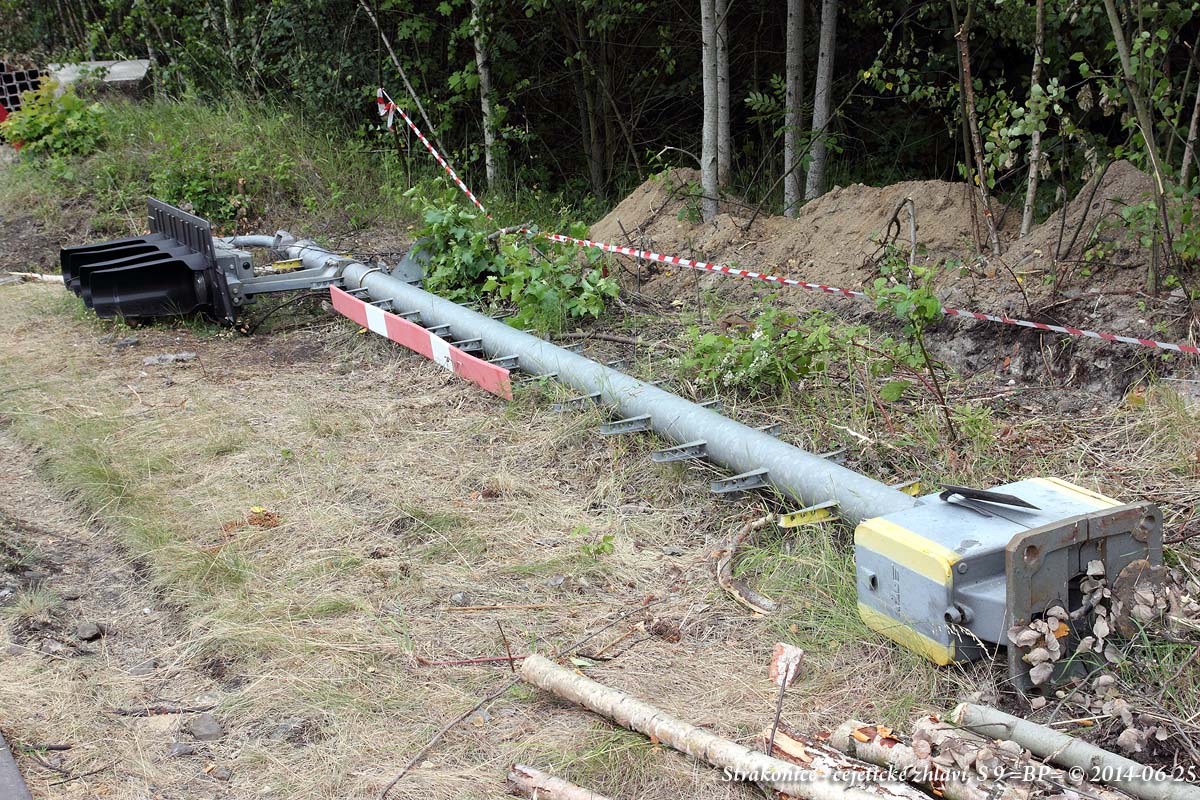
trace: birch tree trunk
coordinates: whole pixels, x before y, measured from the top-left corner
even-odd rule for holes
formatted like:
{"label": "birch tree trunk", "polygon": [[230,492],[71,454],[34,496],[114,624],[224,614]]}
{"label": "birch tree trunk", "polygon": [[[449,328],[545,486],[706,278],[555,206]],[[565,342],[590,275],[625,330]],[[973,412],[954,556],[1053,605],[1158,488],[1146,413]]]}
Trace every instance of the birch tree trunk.
{"label": "birch tree trunk", "polygon": [[487,185],[489,190],[496,189],[497,171],[495,151],[495,130],[493,122],[490,66],[486,50],[484,32],[484,22],[482,10],[483,0],[472,0],[472,10],[474,33],[474,47],[476,66],[478,72],[483,129],[485,165]]}
{"label": "birch tree trunk", "polygon": [[803,196],[800,166],[800,141],[804,123],[803,100],[804,53],[803,49],[805,0],[788,0],[786,38],[784,160],[784,216],[796,217]]}
{"label": "birch tree trunk", "polygon": [[719,111],[716,27],[716,0],[701,0],[703,94],[703,116],[701,170],[701,185],[702,191],[701,208],[703,220],[710,221],[718,212],[719,170],[718,137]]}
{"label": "birch tree trunk", "polygon": [[837,781],[749,748],[669,715],[649,704],[621,691],[605,686],[534,653],[522,661],[521,676],[528,683],[588,709],[626,728],[640,732],[667,746],[722,769],[728,778],[755,781],[764,786],[807,800],[879,800],[878,794],[861,787]]}
{"label": "birch tree trunk", "polygon": [[831,95],[838,6],[838,0],[823,0],[822,5],[819,51],[814,96],[811,152],[812,156],[806,181],[805,200],[812,200],[824,193],[825,177],[828,159],[827,136],[830,119]]}
{"label": "birch tree trunk", "polygon": [[[1019,235],[1023,237],[1029,233],[1033,223],[1035,202],[1038,183],[1041,154],[1041,132],[1040,128],[1043,123],[1039,120],[1031,134],[1028,181]],[[1034,56],[1031,78],[1031,95],[1039,85],[1044,49],[1044,0],[1036,0],[1036,22]]]}
{"label": "birch tree trunk", "polygon": [[540,800],[609,800],[606,797],[531,767],[515,763],[510,770],[508,779],[524,796]]}
{"label": "birch tree trunk", "polygon": [[718,100],[718,183],[723,186],[729,183],[732,158],[731,143],[731,115],[728,40],[728,17],[730,0],[715,0],[716,29],[716,57]]}

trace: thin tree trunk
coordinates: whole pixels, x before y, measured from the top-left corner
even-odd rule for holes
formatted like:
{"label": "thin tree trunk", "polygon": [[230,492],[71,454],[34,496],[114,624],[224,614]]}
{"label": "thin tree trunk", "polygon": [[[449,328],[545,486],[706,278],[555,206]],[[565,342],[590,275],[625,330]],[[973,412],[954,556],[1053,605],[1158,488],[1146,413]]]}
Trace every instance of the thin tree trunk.
{"label": "thin tree trunk", "polygon": [[606,797],[531,767],[515,763],[508,773],[508,779],[521,794],[537,800],[609,800]]}
{"label": "thin tree trunk", "polygon": [[[961,144],[963,152],[963,162],[967,171],[967,195],[971,210],[971,216],[973,241],[977,250],[982,248],[982,240],[980,233],[976,193],[970,184],[974,161],[971,155],[971,139],[967,117],[962,65],[961,59],[955,59],[960,90],[959,95],[959,107],[961,134]],[[960,26],[958,13],[957,0],[951,0],[950,7],[953,28],[952,35],[957,32]],[[957,41],[955,47],[957,51]]]}
{"label": "thin tree trunk", "polygon": [[605,686],[537,654],[531,654],[522,662],[521,676],[524,681],[603,716],[624,727],[640,732],[665,745],[724,770],[727,776],[739,778],[753,775],[759,783],[807,800],[878,800],[878,796],[867,789],[770,757],[672,716],[622,691]]}
{"label": "thin tree trunk", "polygon": [[[581,5],[577,4],[575,16],[575,37],[580,73],[580,77],[586,114],[589,150],[589,170],[594,190],[598,196],[603,196],[607,191],[606,151],[605,140],[601,130],[602,126],[599,117],[601,105],[589,83],[589,75],[586,66],[590,62],[585,51],[585,24]],[[591,76],[591,83],[595,84],[595,77]]]}
{"label": "thin tree trunk", "polygon": [[716,55],[718,102],[718,181],[721,186],[729,184],[732,160],[731,139],[731,115],[728,40],[728,17],[730,0],[715,0],[715,10],[717,25],[717,46]]}
{"label": "thin tree trunk", "polygon": [[[1104,3],[1120,61],[1127,90],[1137,118],[1154,175],[1154,190],[1157,207],[1164,226],[1163,234],[1170,237],[1170,229],[1166,205],[1164,184],[1152,120],[1144,99],[1137,84],[1136,75],[1132,66],[1129,49],[1114,0],[1104,0]],[[1146,287],[1149,292],[1156,292],[1158,287],[1158,271],[1154,258],[1148,270]],[[1160,232],[1155,231],[1156,241]]]}
{"label": "thin tree trunk", "polygon": [[812,128],[811,160],[806,180],[805,199],[810,201],[823,194],[828,160],[827,136],[830,119],[834,55],[838,6],[838,0],[823,0],[821,16],[820,41],[814,96],[814,106]]}
{"label": "thin tree trunk", "polygon": [[1186,189],[1189,183],[1195,151],[1198,130],[1198,121],[1200,121],[1200,78],[1198,77],[1196,94],[1187,138],[1182,163],[1179,180],[1180,186]]}
{"label": "thin tree trunk", "polygon": [[472,0],[472,12],[474,33],[473,37],[476,66],[478,72],[484,144],[485,167],[488,190],[495,190],[498,181],[495,148],[495,130],[492,113],[491,77],[489,61],[486,50],[484,35],[484,22],[482,10],[482,0]]}
{"label": "thin tree trunk", "polygon": [[[1039,121],[1031,133],[1029,167],[1026,193],[1019,236],[1023,237],[1028,234],[1033,224],[1036,195],[1038,183],[1041,154],[1041,132],[1040,127],[1043,123]],[[1040,89],[1039,85],[1044,49],[1044,0],[1036,0],[1036,24],[1034,54],[1034,60],[1031,77],[1031,95]]]}
{"label": "thin tree trunk", "polygon": [[702,216],[705,221],[711,220],[718,212],[719,172],[718,136],[719,110],[716,29],[716,0],[701,0],[703,94],[703,113],[701,175],[702,198],[701,203]]}
{"label": "thin tree trunk", "polygon": [[799,158],[801,150],[800,143],[804,122],[803,98],[804,50],[803,52],[805,0],[788,0],[786,39],[784,159],[784,215],[791,217],[796,217],[803,196]]}
{"label": "thin tree trunk", "polygon": [[235,18],[234,4],[233,0],[224,0],[223,13],[226,43],[228,50],[228,56],[233,77],[240,80],[242,73],[239,62],[239,44],[237,36],[237,26]]}
{"label": "thin tree trunk", "polygon": [[975,179],[983,208],[982,212],[987,226],[992,255],[996,258],[1000,256],[1001,250],[993,214],[990,207],[988,186],[984,169],[984,151],[979,129],[971,71],[968,39],[971,16],[971,10],[969,6],[963,25],[956,34],[962,73],[964,98],[974,154],[975,166]]}

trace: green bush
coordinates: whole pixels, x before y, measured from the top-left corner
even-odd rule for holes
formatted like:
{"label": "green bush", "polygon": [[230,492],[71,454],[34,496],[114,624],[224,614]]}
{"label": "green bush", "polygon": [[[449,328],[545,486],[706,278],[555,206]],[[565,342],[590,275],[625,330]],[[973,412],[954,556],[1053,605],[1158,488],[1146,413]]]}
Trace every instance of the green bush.
{"label": "green bush", "polygon": [[[599,316],[618,291],[616,280],[606,277],[601,266],[602,253],[585,251],[543,239],[534,232],[492,236],[493,222],[444,196],[424,209],[422,226],[417,234],[422,241],[422,249],[430,258],[426,267],[427,289],[457,302],[510,303],[517,309],[512,321],[518,327],[549,331],[560,330],[569,320]],[[586,236],[586,227],[575,225],[568,232],[578,237]],[[422,187],[415,187],[408,196],[418,195]]]}
{"label": "green bush", "polygon": [[20,142],[30,152],[58,155],[87,155],[99,149],[104,140],[104,109],[100,104],[82,99],[69,86],[56,96],[57,82],[46,79],[38,89],[22,94],[22,106],[0,125],[0,132],[11,142]]}

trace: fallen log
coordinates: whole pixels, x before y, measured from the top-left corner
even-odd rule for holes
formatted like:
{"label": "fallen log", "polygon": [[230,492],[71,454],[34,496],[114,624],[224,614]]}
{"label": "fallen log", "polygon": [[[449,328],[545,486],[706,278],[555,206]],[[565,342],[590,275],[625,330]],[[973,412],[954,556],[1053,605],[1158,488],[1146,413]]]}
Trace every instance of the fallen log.
{"label": "fallen log", "polygon": [[[814,738],[798,732],[782,721],[774,732],[773,749],[777,757],[819,775],[843,775],[845,779],[877,797],[904,800],[928,800],[927,796],[917,789],[902,782],[888,779],[887,774],[874,765],[850,756]],[[767,749],[769,730],[759,736],[758,744],[761,749]],[[790,795],[777,793],[778,800],[789,800]]]}
{"label": "fallen log", "polygon": [[1200,786],[1172,779],[1168,774],[1118,755],[1071,736],[986,706],[964,703],[955,708],[950,717],[954,723],[989,738],[1011,740],[1036,755],[1075,772],[1080,769],[1083,776],[1115,786],[1141,800],[1200,800]]}
{"label": "fallen log", "polygon": [[605,686],[539,655],[529,655],[522,664],[521,676],[528,683],[586,708],[624,727],[645,734],[657,742],[722,769],[727,779],[748,780],[803,800],[879,800],[879,795],[859,787],[837,782],[837,776],[818,775],[788,762],[768,756],[676,718],[622,691]]}
{"label": "fallen log", "polygon": [[521,794],[536,800],[609,800],[606,797],[531,767],[515,763],[508,774],[508,779]]}

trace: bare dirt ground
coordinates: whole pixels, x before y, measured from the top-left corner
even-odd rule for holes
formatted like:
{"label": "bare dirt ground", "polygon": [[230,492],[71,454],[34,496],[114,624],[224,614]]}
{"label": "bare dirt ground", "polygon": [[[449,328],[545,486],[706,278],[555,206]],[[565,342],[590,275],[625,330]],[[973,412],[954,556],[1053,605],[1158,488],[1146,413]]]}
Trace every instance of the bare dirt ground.
{"label": "bare dirt ground", "polygon": [[[1122,222],[1120,211],[1149,197],[1150,178],[1127,162],[1115,162],[1080,191],[1079,195],[1023,238],[1017,238],[1020,210],[994,209],[1004,250],[1000,258],[978,256],[977,236],[985,229],[967,184],[913,180],[884,187],[840,186],[801,208],[797,219],[755,214],[753,208],[731,200],[711,223],[700,223],[688,194],[699,178],[695,170],[677,169],[647,180],[592,228],[593,239],[622,244],[637,243],[647,250],[709,261],[849,289],[868,288],[880,274],[876,262],[887,239],[907,253],[911,245],[907,210],[900,211],[898,228],[889,232],[889,220],[905,198],[913,200],[919,264],[961,264],[939,275],[939,295],[946,306],[1133,336],[1194,343],[1198,333],[1195,310],[1180,285],[1153,296],[1142,291],[1150,256]],[[1196,359],[1181,359],[1134,347],[1117,347],[1061,336],[1044,336],[1022,329],[946,318],[932,339],[935,354],[962,371],[1002,373],[1019,381],[1080,386],[1107,394],[1121,394],[1153,373],[1194,380],[1200,377]],[[640,279],[625,279],[653,296],[669,300],[700,290],[713,291],[749,317],[768,294],[795,310],[821,309],[886,330],[897,326],[887,313],[873,311],[870,303],[646,263]]]}

